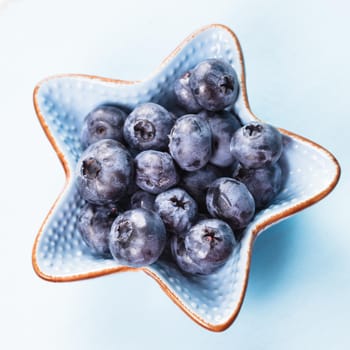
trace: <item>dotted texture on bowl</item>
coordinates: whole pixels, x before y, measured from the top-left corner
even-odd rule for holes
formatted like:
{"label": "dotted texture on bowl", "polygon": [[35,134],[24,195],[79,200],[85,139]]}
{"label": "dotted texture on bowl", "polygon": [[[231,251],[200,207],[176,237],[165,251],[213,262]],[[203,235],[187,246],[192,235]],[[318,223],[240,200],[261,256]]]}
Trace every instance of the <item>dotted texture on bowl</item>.
{"label": "dotted texture on bowl", "polygon": [[[239,45],[229,30],[220,26],[213,26],[199,32],[183,45],[161,65],[161,69],[144,81],[131,84],[101,78],[77,75],[53,77],[40,83],[35,96],[39,116],[52,142],[61,155],[61,159],[66,166],[69,181],[61,196],[46,219],[39,233],[33,253],[37,273],[43,277],[52,280],[70,280],[83,278],[118,270],[118,266],[113,260],[96,257],[81,239],[76,227],[77,218],[84,203],[77,192],[74,183],[74,175],[76,163],[82,151],[80,143],[80,131],[84,117],[97,105],[108,102],[117,104],[127,109],[131,109],[143,102],[152,101],[162,104],[172,109],[174,98],[171,88],[175,79],[206,58],[221,58],[229,62],[237,72],[241,87],[237,102],[232,108],[244,124],[255,119],[248,106],[245,93],[243,64]],[[282,190],[270,207],[258,213],[246,229],[243,238],[235,250],[227,264],[210,276],[190,276],[182,273],[171,261],[161,260],[144,270],[157,280],[177,304],[199,323],[210,329],[223,329],[232,321],[239,309],[243,299],[249,271],[252,245],[256,235],[271,224],[295,212],[294,208],[303,203],[311,204],[318,194],[327,191],[337,175],[338,170],[330,155],[321,148],[304,139],[285,132],[284,139],[284,153],[281,161],[285,179]]]}

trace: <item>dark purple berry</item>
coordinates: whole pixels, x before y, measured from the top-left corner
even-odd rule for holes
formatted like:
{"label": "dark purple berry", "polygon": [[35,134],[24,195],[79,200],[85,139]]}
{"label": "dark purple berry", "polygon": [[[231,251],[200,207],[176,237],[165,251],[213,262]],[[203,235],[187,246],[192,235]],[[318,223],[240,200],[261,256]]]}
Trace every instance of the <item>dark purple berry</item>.
{"label": "dark purple berry", "polygon": [[118,209],[115,205],[101,206],[96,206],[91,204],[87,204],[82,208],[78,219],[77,226],[82,238],[95,254],[105,257],[111,257],[108,238],[111,226],[118,213]]}
{"label": "dark purple berry", "polygon": [[84,122],[82,127],[81,138],[82,145],[84,149],[91,144],[103,139],[113,139],[123,143],[123,128],[124,122],[126,118],[126,113],[119,108],[113,105],[102,105],[97,107],[93,110],[85,117]]}
{"label": "dark purple berry", "polygon": [[139,190],[132,195],[130,201],[131,205],[131,209],[141,208],[149,210],[154,210],[154,206],[155,196],[145,191],[141,190]]}
{"label": "dark purple berry", "polygon": [[282,140],[282,136],[278,129],[268,124],[254,121],[247,124],[242,127],[235,132],[231,140],[230,146],[230,150],[233,156],[237,158],[244,168],[258,168],[271,165],[278,161],[281,155],[283,147]]}
{"label": "dark purple berry", "polygon": [[156,150],[166,150],[168,143],[168,136],[175,120],[174,116],[163,107],[154,103],[144,103],[133,110],[126,119],[124,125],[124,137],[129,146],[136,149],[141,150],[153,149]]}
{"label": "dark purple berry", "polygon": [[190,77],[190,86],[196,100],[200,106],[209,111],[217,111],[222,110],[226,107],[231,105],[236,101],[239,90],[239,85],[237,75],[235,71],[229,63],[219,59],[208,59],[201,62],[194,68]]}
{"label": "dark purple berry", "polygon": [[236,159],[230,151],[230,143],[233,135],[241,126],[241,125],[236,116],[231,113],[227,111],[220,111],[222,112],[210,113],[206,113],[208,122],[211,129],[212,135],[212,155],[209,162],[217,166],[224,167],[229,166],[234,163]]}
{"label": "dark purple berry", "polygon": [[113,257],[119,264],[134,267],[140,267],[149,265],[155,262],[162,253],[165,246],[166,238],[166,230],[164,224],[157,213],[141,208],[127,211],[119,215],[115,220],[112,225],[109,237],[109,245],[110,251]]}
{"label": "dark purple berry", "polygon": [[142,152],[136,156],[135,161],[136,184],[145,191],[155,194],[157,194],[174,186],[179,180],[175,165],[170,155],[165,152],[150,150]]}
{"label": "dark purple berry", "polygon": [[187,232],[183,235],[174,235],[171,240],[172,253],[179,267],[185,272],[193,274],[199,274],[206,275],[212,273],[224,264],[229,258],[232,253],[236,243],[234,235],[229,225],[223,221],[215,219],[208,219],[200,221],[196,224]]}
{"label": "dark purple berry", "polygon": [[133,179],[133,161],[131,155],[123,145],[117,141],[110,139],[105,139],[92,144],[84,151],[79,160],[77,165],[76,178],[78,190],[82,197],[87,201],[93,204],[102,205],[115,202],[121,199],[127,192],[129,187],[132,183]]}
{"label": "dark purple berry", "polygon": [[172,235],[170,238],[170,246],[171,254],[176,263],[181,271],[191,274],[199,274],[201,270],[200,266],[191,259],[186,249],[184,239],[184,235]]}
{"label": "dark purple berry", "polygon": [[164,223],[168,231],[174,233],[180,233],[188,230],[195,220],[197,215],[197,205],[194,199],[184,190],[180,188],[173,188],[157,195],[154,205],[156,211],[160,216]]}
{"label": "dark purple berry", "polygon": [[254,198],[243,183],[233,178],[224,177],[216,180],[209,186],[206,197],[207,209],[212,216],[222,219],[229,223],[234,230],[243,228],[250,222],[254,215],[255,211],[255,205]]}
{"label": "dark purple berry", "polygon": [[189,80],[191,75],[191,71],[187,72],[175,81],[174,86],[174,92],[177,100],[180,106],[184,108],[187,112],[188,113],[196,113],[202,110],[202,108],[197,102],[195,98],[189,85]]}
{"label": "dark purple berry", "polygon": [[277,162],[271,166],[262,168],[253,169],[249,169],[241,168],[238,173],[236,177],[239,181],[243,182],[254,197],[256,208],[259,209],[265,208],[270,205],[272,201],[281,189],[282,183],[282,173],[281,168]]}
{"label": "dark purple berry", "polygon": [[191,172],[184,172],[181,179],[180,186],[184,188],[196,201],[198,205],[201,209],[206,208],[206,193],[209,186],[216,178],[220,177],[220,169],[210,164],[208,164],[201,169]]}
{"label": "dark purple berry", "polygon": [[188,114],[177,119],[174,126],[171,131],[170,136],[169,149],[170,153],[181,169],[189,171],[194,171],[199,169],[206,165],[211,156],[212,148],[211,144],[212,136],[208,122],[203,118],[198,115]]}

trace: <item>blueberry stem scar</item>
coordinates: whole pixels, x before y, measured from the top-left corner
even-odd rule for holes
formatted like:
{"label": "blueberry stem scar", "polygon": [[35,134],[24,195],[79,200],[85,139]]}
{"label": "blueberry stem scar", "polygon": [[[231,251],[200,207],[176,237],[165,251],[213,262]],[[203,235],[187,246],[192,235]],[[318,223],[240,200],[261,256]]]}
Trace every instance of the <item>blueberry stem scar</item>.
{"label": "blueberry stem scar", "polygon": [[88,159],[83,161],[82,171],[83,175],[89,179],[96,179],[99,174],[101,170],[101,165],[99,161],[94,158],[90,158]]}

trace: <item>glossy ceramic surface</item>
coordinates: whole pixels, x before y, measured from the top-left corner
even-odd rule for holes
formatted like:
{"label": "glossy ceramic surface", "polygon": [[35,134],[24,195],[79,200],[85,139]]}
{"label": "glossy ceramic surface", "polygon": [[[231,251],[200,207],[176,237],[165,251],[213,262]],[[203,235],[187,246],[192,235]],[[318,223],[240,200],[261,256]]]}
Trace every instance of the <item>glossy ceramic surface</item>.
{"label": "glossy ceramic surface", "polygon": [[[243,59],[239,43],[234,33],[223,25],[212,25],[201,29],[185,39],[149,78],[141,82],[118,81],[106,78],[78,75],[65,75],[48,78],[37,85],[34,92],[34,103],[37,114],[44,130],[63,164],[67,178],[65,187],[48,214],[35,240],[32,257],[34,269],[39,276],[49,281],[71,281],[132,269],[122,266],[117,266],[114,261],[94,257],[81,239],[76,227],[76,220],[83,203],[76,190],[74,182],[74,168],[81,151],[79,136],[82,121],[86,114],[97,105],[106,102],[116,103],[131,108],[142,102],[151,101],[167,105],[173,98],[170,87],[177,77],[204,59],[213,57],[222,58],[230,62],[239,75],[241,87],[239,97],[233,108],[243,123],[257,119],[250,110],[246,91]],[[186,276],[180,272],[172,262],[160,261],[149,267],[140,269],[152,277],[178,306],[194,320],[205,328],[215,331],[223,331],[234,321],[242,304],[248,279],[253,244],[256,236],[269,226],[315,203],[329,193],[337,183],[340,173],[340,168],[335,158],[327,150],[311,141],[282,129],[284,136],[284,146],[283,164],[286,177],[283,189],[270,207],[258,213],[245,231],[243,238],[228,263],[216,273],[206,277]]]}

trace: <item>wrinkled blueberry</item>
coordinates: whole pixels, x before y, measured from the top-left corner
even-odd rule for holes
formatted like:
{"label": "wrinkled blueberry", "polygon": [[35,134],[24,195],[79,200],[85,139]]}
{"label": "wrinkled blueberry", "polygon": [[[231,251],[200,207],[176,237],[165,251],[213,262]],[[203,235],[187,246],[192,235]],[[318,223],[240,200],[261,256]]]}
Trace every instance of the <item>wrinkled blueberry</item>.
{"label": "wrinkled blueberry", "polygon": [[207,209],[212,216],[222,219],[229,223],[234,230],[243,228],[250,222],[254,215],[255,211],[255,205],[254,198],[243,183],[235,179],[226,177],[223,177],[216,180],[209,186],[206,197]]}
{"label": "wrinkled blueberry", "polygon": [[125,140],[129,145],[131,147],[140,150],[152,149],[157,150],[165,150],[168,144],[168,135],[173,125],[175,120],[174,116],[163,107],[154,103],[144,103],[133,110],[125,120],[123,131]]}
{"label": "wrinkled blueberry", "polygon": [[209,219],[200,221],[196,224],[187,232],[183,235],[174,235],[171,239],[171,248],[173,256],[179,267],[185,272],[193,274],[199,274],[206,275],[212,273],[224,264],[228,259],[232,253],[236,243],[234,235],[229,225],[223,221],[216,219]]}
{"label": "wrinkled blueberry", "polygon": [[198,205],[200,209],[206,208],[205,200],[206,202],[206,193],[209,186],[212,182],[220,176],[220,169],[210,164],[208,164],[201,169],[191,172],[184,172],[181,179],[180,186],[184,188],[196,201]]}
{"label": "wrinkled blueberry", "polygon": [[81,140],[83,148],[87,148],[90,144],[94,143],[102,139],[114,139],[120,142],[123,142],[123,128],[124,122],[126,118],[126,113],[115,105],[106,105],[108,104],[99,106],[94,109],[85,117],[81,133]]}
{"label": "wrinkled blueberry", "polygon": [[130,201],[131,205],[131,209],[141,208],[149,210],[154,210],[154,206],[155,196],[145,191],[141,190],[139,190],[132,195]]}
{"label": "wrinkled blueberry", "polygon": [[166,230],[162,221],[157,213],[141,208],[127,211],[119,215],[115,220],[112,225],[109,237],[109,245],[110,251],[113,257],[119,264],[134,267],[146,266],[155,262],[161,254],[165,246],[166,238]]}
{"label": "wrinkled blueberry", "polygon": [[191,71],[187,72],[175,81],[174,86],[174,92],[177,100],[180,106],[184,108],[188,113],[196,113],[203,109],[202,108],[197,102],[195,98],[189,85],[189,80],[191,75]]}
{"label": "wrinkled blueberry", "polygon": [[101,206],[97,206],[90,204],[86,204],[82,209],[78,218],[77,226],[82,238],[95,254],[105,257],[111,257],[108,237],[112,224],[118,213],[118,209],[115,205]]}
{"label": "wrinkled blueberry", "polygon": [[221,111],[214,113],[206,113],[207,120],[211,129],[212,135],[212,155],[209,162],[217,166],[223,167],[227,167],[235,162],[235,158],[230,151],[230,144],[233,134],[242,126],[236,116],[231,113],[227,111]]}
{"label": "wrinkled blueberry", "polygon": [[198,115],[188,114],[177,119],[174,126],[171,131],[170,136],[169,149],[170,153],[180,167],[181,168],[188,171],[194,171],[199,169],[206,165],[211,156],[212,148],[211,144],[212,138],[211,130],[207,121]]}
{"label": "wrinkled blueberry", "polygon": [[142,152],[136,156],[135,161],[136,184],[142,189],[153,194],[157,194],[168,189],[176,184],[179,180],[175,165],[170,155],[165,152],[150,150]]}
{"label": "wrinkled blueberry", "polygon": [[209,111],[217,111],[222,110],[226,107],[233,104],[237,100],[239,89],[239,85],[237,75],[235,71],[229,63],[219,59],[208,59],[201,62],[194,68],[190,77],[190,86],[196,100],[200,106]]}
{"label": "wrinkled blueberry", "polygon": [[272,201],[281,189],[282,183],[282,173],[281,168],[277,162],[271,166],[262,168],[253,169],[249,169],[241,168],[238,173],[236,177],[239,181],[243,182],[254,197],[256,208],[259,209],[265,208],[270,205]]}
{"label": "wrinkled blueberry", "polygon": [[234,157],[236,157],[245,168],[257,168],[272,165],[280,158],[283,147],[282,140],[282,136],[278,129],[268,124],[255,121],[247,124],[242,127],[235,132],[231,140],[230,146],[230,150]]}
{"label": "wrinkled blueberry", "polygon": [[156,211],[160,216],[164,223],[168,231],[174,233],[180,233],[185,231],[189,229],[194,222],[196,218],[197,212],[197,205],[194,199],[184,190],[180,188],[173,188],[157,195],[154,205]]}
{"label": "wrinkled blueberry", "polygon": [[110,139],[105,139],[92,144],[84,151],[79,160],[77,166],[76,174],[77,187],[80,194],[85,200],[93,204],[99,204],[101,205],[115,202],[122,198],[127,192],[129,187],[132,183],[133,175],[133,161],[131,155],[123,145],[117,141]]}

